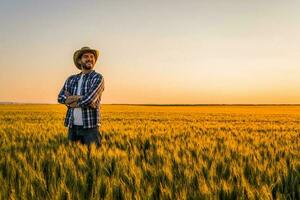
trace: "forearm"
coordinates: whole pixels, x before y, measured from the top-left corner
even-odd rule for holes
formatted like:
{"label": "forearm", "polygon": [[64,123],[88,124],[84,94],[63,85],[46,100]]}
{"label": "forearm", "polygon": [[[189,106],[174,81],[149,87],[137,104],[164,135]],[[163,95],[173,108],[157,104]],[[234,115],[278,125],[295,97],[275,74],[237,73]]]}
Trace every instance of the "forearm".
{"label": "forearm", "polygon": [[99,98],[96,98],[92,99],[84,103],[81,103],[83,102],[79,99],[77,102],[77,107],[86,108],[97,108],[99,105],[99,101],[96,100]]}

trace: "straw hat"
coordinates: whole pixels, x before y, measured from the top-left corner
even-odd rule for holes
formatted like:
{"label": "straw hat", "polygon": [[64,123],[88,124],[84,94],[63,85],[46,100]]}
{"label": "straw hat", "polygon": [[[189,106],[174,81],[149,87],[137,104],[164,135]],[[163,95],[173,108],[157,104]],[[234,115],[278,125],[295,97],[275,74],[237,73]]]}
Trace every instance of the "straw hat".
{"label": "straw hat", "polygon": [[95,57],[95,62],[96,62],[99,55],[99,51],[94,49],[92,49],[88,47],[82,47],[82,48],[76,51],[75,52],[73,56],[73,60],[75,65],[76,65],[77,68],[81,70],[81,66],[78,61],[79,61],[79,60],[83,54],[89,52],[89,53],[93,53]]}

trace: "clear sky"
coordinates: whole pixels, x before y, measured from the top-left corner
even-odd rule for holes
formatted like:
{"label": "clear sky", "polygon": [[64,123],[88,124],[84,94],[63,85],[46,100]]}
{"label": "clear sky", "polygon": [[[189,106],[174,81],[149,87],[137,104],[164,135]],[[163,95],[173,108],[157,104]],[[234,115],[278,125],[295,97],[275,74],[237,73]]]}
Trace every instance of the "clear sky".
{"label": "clear sky", "polygon": [[100,57],[94,69],[105,76],[105,89],[101,103],[300,103],[300,1],[286,0],[241,0],[173,1],[144,0],[112,1],[44,0],[0,0],[0,101],[56,103],[58,93],[67,77],[72,74],[79,73],[72,60],[73,52],[83,46],[89,46],[100,50]]}

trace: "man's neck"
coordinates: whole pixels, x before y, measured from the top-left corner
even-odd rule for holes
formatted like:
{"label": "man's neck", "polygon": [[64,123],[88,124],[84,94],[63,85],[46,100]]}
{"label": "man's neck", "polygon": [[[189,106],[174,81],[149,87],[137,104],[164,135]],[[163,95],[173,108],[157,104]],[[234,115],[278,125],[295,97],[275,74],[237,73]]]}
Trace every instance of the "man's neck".
{"label": "man's neck", "polygon": [[82,72],[82,74],[87,74],[91,72],[92,71],[94,70],[92,69],[87,70],[83,69]]}

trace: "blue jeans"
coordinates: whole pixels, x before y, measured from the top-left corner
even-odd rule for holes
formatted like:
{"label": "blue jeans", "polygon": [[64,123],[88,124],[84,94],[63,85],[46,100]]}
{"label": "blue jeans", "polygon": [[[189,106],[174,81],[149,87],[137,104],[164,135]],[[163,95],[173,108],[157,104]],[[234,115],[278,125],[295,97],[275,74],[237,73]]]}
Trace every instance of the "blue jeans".
{"label": "blue jeans", "polygon": [[71,141],[75,142],[79,141],[81,144],[85,144],[89,146],[88,147],[92,144],[90,143],[95,143],[96,147],[100,147],[101,143],[101,139],[102,137],[100,133],[99,127],[93,128],[83,128],[83,126],[81,126],[73,125],[71,129],[70,127],[68,130],[68,139]]}

